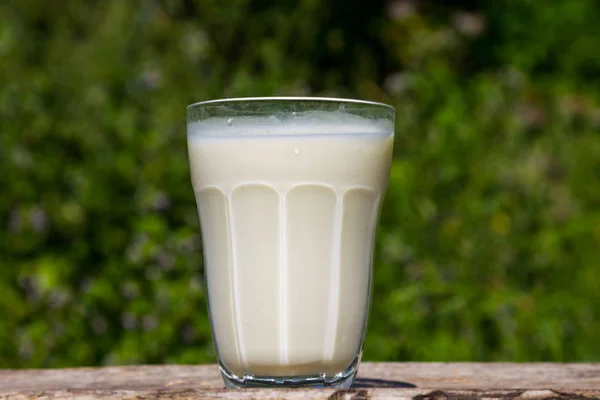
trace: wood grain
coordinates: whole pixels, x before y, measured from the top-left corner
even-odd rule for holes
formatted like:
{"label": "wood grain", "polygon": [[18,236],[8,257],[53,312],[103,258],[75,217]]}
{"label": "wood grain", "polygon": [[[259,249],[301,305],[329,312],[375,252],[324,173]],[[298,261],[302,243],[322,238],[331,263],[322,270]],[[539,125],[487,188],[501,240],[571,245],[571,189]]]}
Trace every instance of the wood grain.
{"label": "wood grain", "polygon": [[305,399],[353,400],[368,399],[405,399],[428,400],[481,399],[530,399],[534,400],[561,399],[600,399],[600,364],[508,363],[363,363],[360,368],[359,376],[353,389],[347,390],[323,389],[258,389],[224,390],[217,366],[212,365],[190,366],[173,365],[165,366],[140,366],[38,370],[0,370],[0,398],[5,399],[159,399]]}

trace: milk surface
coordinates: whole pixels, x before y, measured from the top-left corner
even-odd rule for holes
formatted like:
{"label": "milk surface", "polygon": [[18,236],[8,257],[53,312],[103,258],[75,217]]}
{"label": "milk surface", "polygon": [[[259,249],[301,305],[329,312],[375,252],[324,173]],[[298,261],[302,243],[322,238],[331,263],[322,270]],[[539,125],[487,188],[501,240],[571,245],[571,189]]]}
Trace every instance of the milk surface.
{"label": "milk surface", "polygon": [[215,118],[188,124],[188,147],[192,178],[201,224],[209,305],[214,338],[221,363],[231,372],[241,377],[245,374],[260,376],[334,375],[348,368],[360,351],[368,306],[374,234],[381,200],[388,182],[393,143],[392,122],[367,119],[344,113],[313,112],[283,121],[273,117]]}

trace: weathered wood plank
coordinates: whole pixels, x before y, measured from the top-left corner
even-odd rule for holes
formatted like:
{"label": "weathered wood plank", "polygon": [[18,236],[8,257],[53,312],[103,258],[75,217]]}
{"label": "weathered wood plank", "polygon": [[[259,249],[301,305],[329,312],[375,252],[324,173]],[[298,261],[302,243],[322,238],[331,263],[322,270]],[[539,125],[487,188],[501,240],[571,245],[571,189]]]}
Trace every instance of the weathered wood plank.
{"label": "weathered wood plank", "polygon": [[213,365],[193,366],[140,366],[43,370],[0,370],[0,399],[63,399],[70,398],[91,399],[215,399],[330,399],[334,400],[353,399],[413,399],[418,400],[499,398],[522,399],[600,399],[600,364],[506,363],[363,363],[355,386],[352,390],[314,389],[309,390],[301,389],[282,390],[276,389],[224,390],[217,367]]}

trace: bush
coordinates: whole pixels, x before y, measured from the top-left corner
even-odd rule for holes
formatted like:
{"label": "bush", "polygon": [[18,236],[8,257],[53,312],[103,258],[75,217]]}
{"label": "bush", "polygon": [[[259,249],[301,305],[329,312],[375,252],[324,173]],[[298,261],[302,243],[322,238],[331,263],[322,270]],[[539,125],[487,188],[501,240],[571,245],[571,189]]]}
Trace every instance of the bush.
{"label": "bush", "polygon": [[600,235],[600,119],[598,75],[600,60],[595,49],[600,7],[592,0],[502,0],[471,8],[471,2],[360,2],[207,0],[66,2],[59,7],[40,0],[7,0],[0,7],[0,220],[7,225],[0,233],[0,367],[36,367],[138,363],[193,363],[214,361],[204,294],[199,227],[189,178],[185,146],[185,105],[202,99],[270,95],[328,95],[356,97],[391,103],[398,109],[395,155],[392,177],[381,219],[375,261],[373,302],[365,350],[366,360],[600,360],[600,296],[597,288]]}

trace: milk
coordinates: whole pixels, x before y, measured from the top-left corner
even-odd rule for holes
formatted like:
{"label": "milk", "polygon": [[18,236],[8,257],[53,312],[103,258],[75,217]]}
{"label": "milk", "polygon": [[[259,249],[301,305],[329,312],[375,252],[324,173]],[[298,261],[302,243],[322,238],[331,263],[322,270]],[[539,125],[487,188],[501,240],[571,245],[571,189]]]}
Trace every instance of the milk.
{"label": "milk", "polygon": [[240,377],[246,374],[261,376],[335,375],[349,367],[360,352],[368,307],[373,244],[380,203],[388,182],[393,143],[392,122],[362,118],[344,113],[313,112],[300,115],[290,120],[280,120],[274,117],[215,118],[188,124],[188,148],[192,179],[200,216],[209,304],[213,333],[220,361],[228,371]]}

